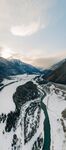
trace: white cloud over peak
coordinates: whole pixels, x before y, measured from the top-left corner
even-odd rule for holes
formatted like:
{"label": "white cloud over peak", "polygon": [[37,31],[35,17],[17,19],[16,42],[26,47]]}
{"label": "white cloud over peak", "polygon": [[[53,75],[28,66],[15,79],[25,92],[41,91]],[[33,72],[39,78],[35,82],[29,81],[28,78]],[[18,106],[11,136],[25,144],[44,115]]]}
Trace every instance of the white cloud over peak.
{"label": "white cloud over peak", "polygon": [[12,34],[18,36],[29,36],[34,33],[38,31],[41,27],[40,22],[33,22],[27,25],[23,25],[25,24],[17,26],[13,26],[11,29]]}

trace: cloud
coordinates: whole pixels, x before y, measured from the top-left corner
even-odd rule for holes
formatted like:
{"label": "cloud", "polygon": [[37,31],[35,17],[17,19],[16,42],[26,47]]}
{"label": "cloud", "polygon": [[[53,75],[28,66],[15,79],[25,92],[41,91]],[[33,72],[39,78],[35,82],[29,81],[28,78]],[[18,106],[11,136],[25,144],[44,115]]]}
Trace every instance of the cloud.
{"label": "cloud", "polygon": [[39,1],[35,0],[2,0],[2,1],[0,0],[0,32],[2,33],[2,37],[5,33],[7,37],[9,35],[11,38],[13,35],[18,36],[28,36],[33,34],[43,28],[44,28],[48,25],[49,21],[49,10],[53,5],[55,0],[37,0]]}
{"label": "cloud", "polygon": [[51,66],[55,63],[59,61],[59,58],[53,57],[50,57],[46,58],[40,58],[34,59],[32,63],[33,65],[45,68],[47,68]]}
{"label": "cloud", "polygon": [[10,23],[12,19],[13,24],[12,22],[11,24],[11,28],[10,30],[13,35],[20,36],[28,36],[33,34],[41,29],[46,27],[48,25],[49,21],[49,14],[48,12],[52,5],[54,1],[55,0],[50,0],[50,3],[49,0],[37,0],[39,1],[31,0],[19,0],[21,1],[14,0],[14,1],[12,0],[10,1],[9,0],[7,4],[9,12],[9,13],[11,20],[10,19]]}
{"label": "cloud", "polygon": [[11,28],[11,31],[13,35],[20,36],[29,36],[34,33],[38,31],[40,28],[41,27],[39,22],[33,22],[28,25],[15,26]]}

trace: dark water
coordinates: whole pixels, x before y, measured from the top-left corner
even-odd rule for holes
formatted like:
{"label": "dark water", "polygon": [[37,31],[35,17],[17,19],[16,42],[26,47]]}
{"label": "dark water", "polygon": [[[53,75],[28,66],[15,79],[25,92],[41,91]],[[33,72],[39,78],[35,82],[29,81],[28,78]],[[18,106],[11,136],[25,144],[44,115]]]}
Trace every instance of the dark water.
{"label": "dark water", "polygon": [[41,106],[43,110],[45,115],[44,126],[44,142],[43,149],[41,150],[50,150],[51,139],[50,130],[50,124],[47,110],[46,106],[41,100]]}

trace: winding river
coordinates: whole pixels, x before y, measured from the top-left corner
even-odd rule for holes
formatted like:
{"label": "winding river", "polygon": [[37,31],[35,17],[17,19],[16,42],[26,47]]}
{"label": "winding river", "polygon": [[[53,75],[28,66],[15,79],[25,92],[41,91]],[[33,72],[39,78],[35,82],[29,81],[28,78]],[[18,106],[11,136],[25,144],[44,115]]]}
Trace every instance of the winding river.
{"label": "winding river", "polygon": [[50,126],[49,118],[46,106],[43,102],[43,100],[46,95],[45,91],[41,99],[41,107],[45,115],[44,126],[44,142],[43,149],[41,150],[50,150],[51,138],[50,129],[51,131]]}

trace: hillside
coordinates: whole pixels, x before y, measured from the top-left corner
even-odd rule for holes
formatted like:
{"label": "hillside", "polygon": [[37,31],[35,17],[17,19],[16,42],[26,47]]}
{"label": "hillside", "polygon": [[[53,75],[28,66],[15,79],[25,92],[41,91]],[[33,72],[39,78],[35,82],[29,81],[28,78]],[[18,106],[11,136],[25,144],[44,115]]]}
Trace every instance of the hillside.
{"label": "hillside", "polygon": [[41,72],[39,69],[30,65],[20,61],[21,60],[16,59],[12,59],[8,60],[4,58],[0,57],[0,79],[3,78],[8,77],[14,75],[23,74],[27,73],[28,74],[40,74]]}
{"label": "hillside", "polygon": [[43,79],[46,79],[44,80],[55,82],[55,83],[66,84],[66,59],[65,59],[60,62],[52,66],[49,70],[45,70],[45,75],[44,73]]}

